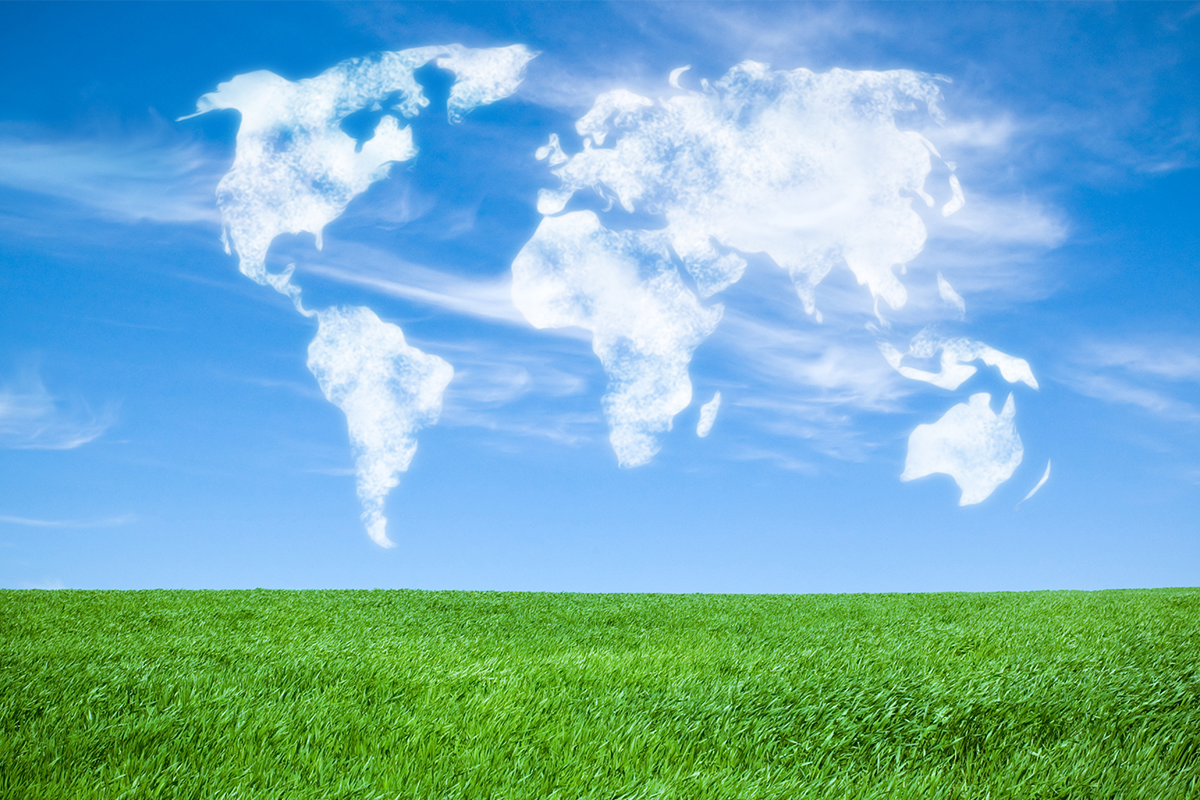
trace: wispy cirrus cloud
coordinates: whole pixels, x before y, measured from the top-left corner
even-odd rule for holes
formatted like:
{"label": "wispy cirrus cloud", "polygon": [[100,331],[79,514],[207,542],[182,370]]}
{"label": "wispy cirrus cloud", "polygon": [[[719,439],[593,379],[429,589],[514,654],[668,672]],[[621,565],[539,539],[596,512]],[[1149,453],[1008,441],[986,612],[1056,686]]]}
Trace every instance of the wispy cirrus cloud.
{"label": "wispy cirrus cloud", "polygon": [[219,222],[212,189],[226,167],[226,156],[167,130],[108,137],[59,136],[27,124],[4,123],[0,125],[0,185],[49,196],[81,206],[91,214],[109,220],[129,222],[144,220],[174,223]]}
{"label": "wispy cirrus cloud", "polygon": [[6,524],[39,528],[70,529],[82,529],[116,527],[134,523],[139,519],[136,514],[126,514],[115,517],[90,520],[49,520],[16,516],[0,515],[0,524]]}
{"label": "wispy cirrus cloud", "polygon": [[27,369],[20,373],[16,381],[0,384],[0,448],[9,449],[70,450],[92,442],[104,433],[115,421],[115,410],[110,406],[100,413],[94,413],[82,402],[67,402],[49,393],[35,370]]}
{"label": "wispy cirrus cloud", "polygon": [[1113,404],[1134,406],[1164,421],[1200,423],[1200,394],[1196,387],[1200,382],[1200,341],[1184,342],[1172,336],[1170,340],[1156,341],[1150,338],[1118,342],[1093,339],[1077,346],[1073,360],[1063,369],[1061,380],[1077,393]]}
{"label": "wispy cirrus cloud", "polygon": [[1200,409],[1194,404],[1172,396],[1159,389],[1137,384],[1125,378],[1114,377],[1110,375],[1080,372],[1067,373],[1065,382],[1078,393],[1110,403],[1135,406],[1167,421],[1200,422]]}
{"label": "wispy cirrus cloud", "polygon": [[301,274],[308,273],[455,314],[490,321],[524,326],[525,322],[511,302],[511,279],[508,275],[494,279],[475,279],[452,275],[408,262],[363,246],[348,246],[348,250],[368,257],[354,262],[335,256],[324,262],[302,265]]}
{"label": "wispy cirrus cloud", "polygon": [[1091,342],[1084,346],[1081,354],[1084,361],[1098,367],[1109,368],[1118,368],[1128,373],[1139,374],[1174,382],[1200,383],[1200,341],[1181,343],[1175,337],[1171,342],[1149,343],[1115,342]]}
{"label": "wispy cirrus cloud", "polygon": [[869,337],[847,336],[858,333],[849,327],[840,331],[834,326],[794,326],[767,319],[753,317],[738,309],[727,309],[723,323],[727,328],[714,344],[732,351],[733,361],[749,377],[768,382],[782,394],[801,395],[812,403],[868,411],[897,411],[899,400],[913,391],[912,387],[896,376]]}

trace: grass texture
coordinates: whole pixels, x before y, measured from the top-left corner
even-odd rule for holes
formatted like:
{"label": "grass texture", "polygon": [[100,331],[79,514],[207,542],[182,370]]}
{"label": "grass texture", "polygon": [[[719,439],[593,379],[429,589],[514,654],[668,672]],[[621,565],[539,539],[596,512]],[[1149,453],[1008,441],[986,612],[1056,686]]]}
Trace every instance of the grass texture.
{"label": "grass texture", "polygon": [[434,798],[438,800],[703,798],[1017,798],[1200,798],[1200,588],[1089,592],[851,595],[610,595],[399,591],[0,591],[0,798]]}

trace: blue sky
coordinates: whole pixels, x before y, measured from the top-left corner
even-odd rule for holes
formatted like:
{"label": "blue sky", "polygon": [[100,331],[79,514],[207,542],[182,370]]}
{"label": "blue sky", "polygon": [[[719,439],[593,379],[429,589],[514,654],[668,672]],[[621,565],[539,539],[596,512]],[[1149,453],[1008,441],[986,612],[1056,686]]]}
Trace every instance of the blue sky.
{"label": "blue sky", "polygon": [[[1200,567],[1200,75],[1200,4],[1131,4],[348,4],[4,4],[0,9],[0,57],[10,78],[0,92],[0,587],[19,588],[390,588],[738,593],[1070,589],[1197,585]],[[474,52],[521,45],[537,55],[451,126],[446,100],[470,75],[429,64],[412,73],[430,102],[414,116],[367,109],[339,126],[369,151],[385,142],[381,118],[409,128],[417,155],[390,165],[327,221],[318,251],[311,231],[279,235],[262,260],[266,275],[293,265],[305,312],[247,272],[248,233],[224,251],[222,225],[260,225],[240,194],[219,207],[216,188],[249,146],[239,110],[217,109],[183,121],[218,84],[265,69],[297,85],[355,57],[458,43]],[[336,309],[370,308],[380,332],[402,330],[407,349],[453,366],[434,424],[397,399],[371,420],[395,421],[382,449],[354,449],[353,404],[327,400],[333,378],[305,361]],[[967,448],[968,466],[902,481],[943,456],[948,427],[928,428],[987,392],[988,447]],[[865,71],[885,72],[888,91],[905,75],[940,92],[940,119],[920,102],[859,125]],[[380,501],[392,547],[381,547],[364,531],[363,463],[418,445]],[[677,165],[683,134],[703,152],[740,135],[699,183],[672,177],[637,195],[619,182]],[[689,260],[682,231],[694,222],[700,238],[745,261],[744,271],[708,294],[702,264]],[[601,141],[575,127],[602,94],[620,89],[645,99]],[[760,177],[786,166],[779,141],[809,157],[828,141],[810,183]],[[686,129],[699,116],[744,100],[769,122]],[[834,267],[814,288],[816,321],[793,286],[829,246]],[[600,193],[582,178],[561,211],[538,204],[589,170],[604,172]],[[620,256],[647,282],[622,288],[595,273]],[[649,376],[663,394],[622,405],[618,382]],[[976,371],[951,389],[938,361],[957,351]],[[721,392],[712,433],[697,437],[700,407]],[[768,66],[743,85],[720,79],[746,60]],[[997,369],[1000,362],[1030,368],[1037,390]],[[564,241],[598,255],[575,263],[555,256]],[[961,183],[965,206],[946,216],[951,174]],[[535,157],[556,133],[567,161]],[[906,288],[904,303],[888,301],[884,272]],[[912,246],[895,225],[914,223],[926,238]],[[681,411],[662,398],[691,383]],[[984,499],[959,506],[972,479]],[[1001,411],[1010,392],[1016,407],[1010,430]],[[620,439],[667,419],[672,429]],[[939,292],[939,272],[966,309]],[[639,351],[629,325],[651,331]],[[791,79],[807,88],[762,93]],[[789,97],[810,110],[788,118]],[[550,290],[569,284],[573,305]]]}

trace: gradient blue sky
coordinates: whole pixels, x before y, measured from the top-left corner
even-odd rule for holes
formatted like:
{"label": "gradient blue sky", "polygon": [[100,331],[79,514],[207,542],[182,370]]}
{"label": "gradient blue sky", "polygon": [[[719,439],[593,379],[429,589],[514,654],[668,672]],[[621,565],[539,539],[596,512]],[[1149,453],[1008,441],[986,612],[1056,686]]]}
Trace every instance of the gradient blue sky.
{"label": "gradient blue sky", "polygon": [[[1080,589],[1200,584],[1200,6],[1194,3],[516,4],[54,4],[6,2],[0,14],[0,299],[0,586],[16,588],[389,588],[740,593]],[[913,70],[943,76],[944,128],[912,120],[957,167],[968,205],[952,218],[924,215],[930,240],[908,267],[913,288],[942,271],[968,304],[959,332],[1029,361],[1041,389],[1012,388],[986,368],[953,393],[891,374],[865,330],[871,299],[844,269],[823,283],[817,295],[867,312],[852,325],[814,324],[777,268],[752,261],[745,279],[723,295],[727,318],[691,361],[695,397],[649,465],[619,470],[599,408],[606,377],[585,336],[533,330],[509,301],[510,264],[538,226],[537,191],[559,183],[533,152],[557,132],[569,154],[581,148],[572,128],[600,92],[621,88],[657,98],[673,68],[713,81],[747,58],[781,69]],[[371,187],[327,228],[322,252],[307,234],[280,237],[269,255],[272,270],[294,261],[307,303],[365,305],[456,368],[438,424],[420,432],[418,454],[387,503],[393,549],[380,549],[363,532],[344,415],[324,398],[304,360],[316,328],[282,297],[246,279],[222,248],[214,188],[232,162],[239,115],[226,110],[175,123],[220,82],[262,68],[296,81],[365,53],[458,42],[473,48],[523,44],[538,52],[517,92],[450,127],[443,112],[448,78],[432,69],[419,73],[434,104],[411,122],[420,154]],[[1025,460],[985,502],[960,508],[954,480],[941,474],[901,483],[908,434],[978,391],[1015,395]],[[725,401],[710,437],[695,437],[698,407],[719,388]],[[1017,508],[1050,459],[1054,469],[1045,487]]]}

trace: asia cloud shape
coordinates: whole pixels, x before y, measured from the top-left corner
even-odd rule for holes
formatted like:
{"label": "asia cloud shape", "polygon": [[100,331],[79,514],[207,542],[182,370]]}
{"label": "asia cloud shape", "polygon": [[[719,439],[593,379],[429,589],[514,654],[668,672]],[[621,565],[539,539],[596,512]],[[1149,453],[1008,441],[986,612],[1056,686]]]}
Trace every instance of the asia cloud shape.
{"label": "asia cloud shape", "polygon": [[[789,273],[805,310],[819,322],[815,289],[836,265],[845,265],[876,298],[897,309],[906,303],[907,292],[894,271],[921,252],[926,238],[925,224],[911,206],[913,194],[934,203],[924,186],[936,148],[919,134],[898,129],[895,114],[919,106],[940,121],[938,80],[915,72],[777,71],[747,60],[713,84],[657,101],[621,89],[601,94],[576,126],[584,149],[569,157],[556,134],[535,155],[549,161],[562,186],[540,192],[538,206],[544,221],[514,263],[513,303],[536,328],[579,325],[593,331],[595,349],[609,374],[610,390],[603,402],[620,465],[644,464],[658,449],[656,435],[670,429],[673,416],[690,402],[691,385],[687,370],[694,349],[716,328],[723,306],[704,307],[699,303],[739,281],[748,263],[741,253],[764,252]],[[660,231],[608,231],[592,211],[563,212],[576,193],[591,189],[624,209],[661,215],[667,225]],[[952,213],[962,201],[956,178],[943,213]],[[696,288],[692,292],[667,254],[673,252]],[[685,67],[671,72],[669,84],[678,88]]]}
{"label": "asia cloud shape", "polygon": [[935,473],[949,474],[961,489],[960,506],[975,504],[987,498],[999,485],[1008,480],[1022,461],[1024,450],[1014,424],[1015,406],[1013,395],[1009,395],[1000,414],[995,414],[990,407],[991,396],[987,393],[977,393],[970,397],[968,403],[955,405],[936,423],[918,425],[910,436],[905,468],[900,480],[909,481]]}
{"label": "asia cloud shape", "polygon": [[[387,494],[408,467],[416,448],[415,431],[438,420],[443,392],[454,374],[451,365],[406,343],[402,330],[362,306],[311,311],[301,303],[301,289],[292,282],[292,266],[279,273],[269,273],[265,261],[271,244],[279,234],[310,232],[321,250],[323,228],[342,214],[352,199],[389,174],[390,163],[412,159],[417,153],[410,128],[398,120],[415,116],[428,104],[414,71],[431,62],[456,74],[447,103],[449,120],[457,124],[471,109],[512,95],[523,78],[526,64],[537,54],[520,45],[475,50],[456,44],[382,53],[346,60],[313,78],[292,82],[266,70],[239,75],[198,100],[196,114],[232,108],[241,112],[233,166],[216,187],[226,249],[235,248],[243,274],[288,296],[303,315],[317,318],[319,330],[309,349],[308,364],[327,398],[345,412],[356,461],[357,485],[369,536],[382,546],[390,546],[383,509]],[[362,109],[384,112],[369,140],[359,143],[340,128],[347,116]]]}

